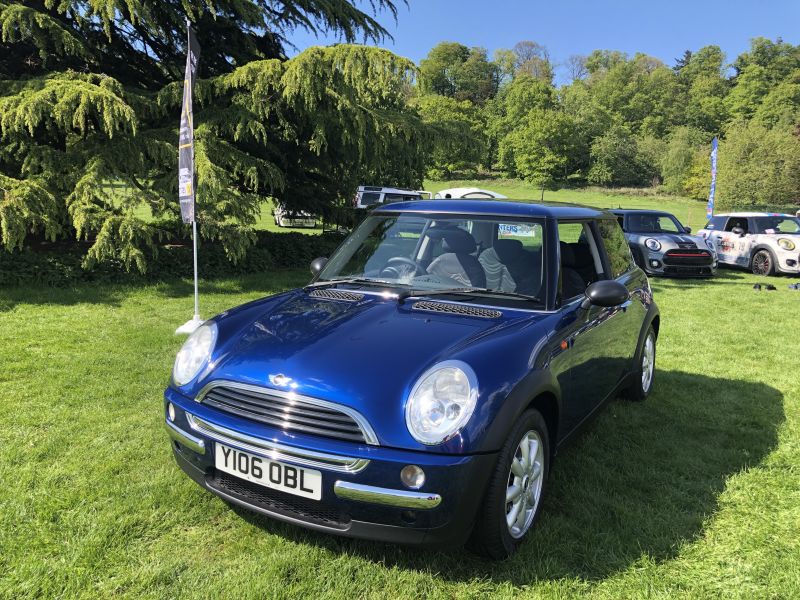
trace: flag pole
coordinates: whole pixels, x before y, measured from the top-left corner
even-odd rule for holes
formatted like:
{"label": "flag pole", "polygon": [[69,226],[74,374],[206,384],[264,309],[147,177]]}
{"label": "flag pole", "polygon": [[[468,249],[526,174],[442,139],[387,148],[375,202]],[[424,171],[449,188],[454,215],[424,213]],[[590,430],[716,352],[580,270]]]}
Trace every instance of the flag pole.
{"label": "flag pole", "polygon": [[199,314],[198,258],[196,204],[196,195],[194,183],[194,146],[192,106],[192,90],[199,52],[199,47],[194,39],[188,15],[186,19],[187,33],[187,61],[184,85],[184,97],[182,105],[181,130],[179,138],[179,197],[182,217],[184,222],[192,221],[194,314],[192,318],[177,329],[175,334],[190,334],[198,328],[203,322]]}

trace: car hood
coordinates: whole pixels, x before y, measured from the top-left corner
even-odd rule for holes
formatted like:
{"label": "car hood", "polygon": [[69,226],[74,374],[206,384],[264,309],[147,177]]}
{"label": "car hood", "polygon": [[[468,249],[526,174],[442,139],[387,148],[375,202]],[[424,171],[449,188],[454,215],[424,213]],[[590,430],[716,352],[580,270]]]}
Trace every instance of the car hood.
{"label": "car hood", "polygon": [[[407,395],[418,377],[433,364],[446,359],[459,358],[469,363],[476,372],[481,383],[497,378],[498,372],[482,379],[480,355],[501,338],[517,338],[540,318],[536,312],[504,309],[500,318],[482,318],[415,310],[415,300],[399,304],[396,299],[367,294],[356,302],[317,298],[299,290],[218,318],[219,340],[212,362],[213,366],[191,387],[190,396],[212,381],[222,379],[278,389],[290,389],[275,384],[275,376],[280,374],[295,393],[345,405],[357,410],[370,422],[382,445],[405,447],[417,445],[405,429],[404,405]],[[518,365],[506,365],[522,373],[529,356],[520,352]]]}
{"label": "car hood", "polygon": [[651,238],[657,240],[663,244],[667,244],[676,247],[680,244],[684,244],[691,243],[695,244],[697,248],[707,249],[706,243],[702,237],[696,235],[669,233],[628,233],[627,235],[631,240],[642,244],[647,239]]}

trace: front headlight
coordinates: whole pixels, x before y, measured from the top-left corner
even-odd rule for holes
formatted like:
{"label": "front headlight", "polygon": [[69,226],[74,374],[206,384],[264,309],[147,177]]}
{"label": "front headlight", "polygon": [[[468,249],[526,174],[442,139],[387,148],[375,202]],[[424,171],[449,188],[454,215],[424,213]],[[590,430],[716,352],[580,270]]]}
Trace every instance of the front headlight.
{"label": "front headlight", "polygon": [[441,444],[451,438],[464,426],[471,416],[476,405],[478,389],[476,376],[468,365],[460,361],[445,361],[436,365],[423,374],[411,390],[406,406],[406,423],[409,431],[416,440],[427,445]]}
{"label": "front headlight", "polygon": [[183,345],[177,355],[173,370],[173,380],[177,386],[183,386],[197,376],[200,371],[211,355],[217,338],[217,323],[211,322],[202,325],[192,333]]}
{"label": "front headlight", "polygon": [[657,240],[653,238],[648,238],[645,240],[645,244],[648,249],[655,251],[659,251],[661,248],[661,243]]}
{"label": "front headlight", "polygon": [[785,238],[779,238],[776,243],[784,250],[791,251],[795,249],[795,244],[792,240]]}

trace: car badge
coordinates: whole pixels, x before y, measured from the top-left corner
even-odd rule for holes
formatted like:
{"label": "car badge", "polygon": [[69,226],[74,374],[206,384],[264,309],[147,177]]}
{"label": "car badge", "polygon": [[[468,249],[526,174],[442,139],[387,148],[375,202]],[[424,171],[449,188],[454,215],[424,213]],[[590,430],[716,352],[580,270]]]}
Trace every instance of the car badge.
{"label": "car badge", "polygon": [[269,380],[272,385],[284,387],[289,385],[292,381],[292,379],[288,377],[281,373],[277,374],[271,374],[268,376]]}

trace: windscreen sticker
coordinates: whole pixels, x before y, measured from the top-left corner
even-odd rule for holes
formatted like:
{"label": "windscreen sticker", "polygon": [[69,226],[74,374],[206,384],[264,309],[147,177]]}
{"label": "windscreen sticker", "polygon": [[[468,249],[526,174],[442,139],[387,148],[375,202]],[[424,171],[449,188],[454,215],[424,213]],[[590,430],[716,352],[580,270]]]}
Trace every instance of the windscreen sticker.
{"label": "windscreen sticker", "polygon": [[500,223],[498,226],[498,237],[502,238],[515,237],[535,237],[535,225],[517,223],[515,224],[506,224]]}

